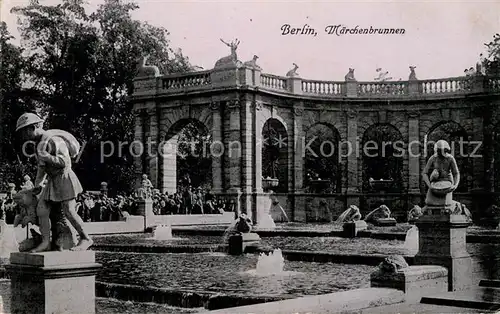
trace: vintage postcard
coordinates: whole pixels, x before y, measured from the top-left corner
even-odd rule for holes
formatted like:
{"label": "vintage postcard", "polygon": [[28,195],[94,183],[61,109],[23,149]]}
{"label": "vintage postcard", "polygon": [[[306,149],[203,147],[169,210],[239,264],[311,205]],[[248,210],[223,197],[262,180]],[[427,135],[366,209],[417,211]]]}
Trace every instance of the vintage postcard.
{"label": "vintage postcard", "polygon": [[0,313],[171,313],[284,314],[369,313],[496,313],[500,308],[500,1],[211,1],[125,0],[0,0]]}

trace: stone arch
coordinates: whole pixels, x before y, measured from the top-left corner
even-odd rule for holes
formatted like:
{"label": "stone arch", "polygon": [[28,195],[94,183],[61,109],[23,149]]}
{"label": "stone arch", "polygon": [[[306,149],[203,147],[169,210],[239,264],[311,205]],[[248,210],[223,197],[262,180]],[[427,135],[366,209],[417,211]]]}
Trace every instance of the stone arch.
{"label": "stone arch", "polygon": [[[161,188],[162,192],[174,193],[178,192],[179,188],[188,185],[199,186],[204,188],[212,182],[206,182],[206,178],[211,178],[211,159],[210,154],[211,134],[206,124],[198,119],[188,118],[181,118],[170,125],[166,131],[162,130],[160,134],[160,142],[158,146],[161,163],[160,171],[161,175]],[[187,172],[189,179],[188,183],[186,173],[180,173],[187,169],[197,170],[194,172]],[[193,163],[192,167],[187,166],[191,163]]]}
{"label": "stone arch", "polygon": [[470,152],[470,148],[468,144],[469,139],[469,135],[465,128],[455,121],[449,120],[444,120],[436,123],[429,129],[424,138],[424,153],[425,163],[434,152],[434,143],[441,139],[447,140],[451,148],[452,154],[455,158],[460,172],[460,183],[456,191],[457,192],[466,192],[471,189],[473,180],[472,161],[469,156]]}
{"label": "stone arch", "polygon": [[304,184],[309,192],[318,193],[341,193],[342,185],[342,171],[339,156],[343,156],[340,153],[340,143],[341,139],[340,132],[333,124],[324,122],[318,122],[308,126],[305,130],[305,145],[310,149],[305,149],[304,154],[303,166],[304,172]]}
{"label": "stone arch", "polygon": [[[362,190],[375,192],[383,190],[388,191],[401,192],[404,186],[403,180],[405,145],[403,136],[398,128],[391,124],[387,123],[378,123],[370,126],[364,131],[360,148],[361,150],[360,154],[362,159]],[[371,180],[379,181],[378,183]],[[386,182],[380,181],[385,180]]]}
{"label": "stone arch", "polygon": [[290,160],[288,149],[289,141],[286,127],[280,119],[274,118],[269,118],[264,123],[261,129],[262,142],[261,149],[261,157],[262,162],[261,167],[262,175],[262,179],[267,179],[271,178],[279,180],[278,186],[270,188],[276,192],[288,192],[288,181],[289,183],[288,171]]}

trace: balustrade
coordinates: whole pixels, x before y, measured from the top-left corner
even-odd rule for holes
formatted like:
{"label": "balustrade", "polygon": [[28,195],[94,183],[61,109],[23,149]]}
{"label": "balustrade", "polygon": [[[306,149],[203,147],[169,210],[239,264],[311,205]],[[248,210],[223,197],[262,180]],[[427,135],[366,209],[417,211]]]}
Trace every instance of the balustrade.
{"label": "balustrade", "polygon": [[[294,91],[290,83],[290,78],[269,74],[261,73],[254,84],[264,89],[288,93],[295,93],[313,96],[342,97],[364,97],[368,98],[391,97],[414,97],[417,93],[425,96],[455,94],[463,94],[471,92],[500,92],[500,78],[476,76],[407,81],[363,82],[354,81],[348,82],[309,80],[304,80],[298,77],[293,80],[301,86],[301,91]],[[161,78],[161,87],[162,91],[185,89],[194,90],[200,88],[206,89],[218,85],[211,81],[211,70],[206,71],[194,72],[177,75],[168,75]],[[156,85],[145,83],[153,82],[154,78],[145,82],[143,77],[136,84],[144,89],[154,89]],[[354,93],[346,94],[347,84],[355,86]]]}
{"label": "balustrade", "polygon": [[500,91],[500,78],[488,78],[487,83],[487,87],[489,90],[496,91]]}
{"label": "balustrade", "polygon": [[162,80],[162,89],[180,89],[193,87],[200,86],[210,85],[211,83],[210,75],[210,71],[206,71],[202,72],[190,73],[180,76],[164,77]]}
{"label": "balustrade", "polygon": [[311,94],[328,95],[336,96],[337,95],[342,95],[344,88],[343,89],[344,82],[334,82],[324,81],[302,80],[302,89],[303,93]]}
{"label": "balustrade", "polygon": [[435,94],[464,93],[472,90],[473,77],[455,77],[457,78],[436,79],[423,81],[420,83],[422,87],[422,94]]}
{"label": "balustrade", "polygon": [[388,96],[398,96],[407,94],[407,90],[408,82],[397,81],[399,82],[360,82],[358,85],[358,95],[363,96],[368,96],[366,97],[373,96],[381,95]]}
{"label": "balustrade", "polygon": [[278,90],[283,90],[283,91],[287,90],[287,83],[286,79],[278,76],[267,74],[261,74],[260,79],[261,77],[261,79],[260,83],[263,88],[266,88]]}

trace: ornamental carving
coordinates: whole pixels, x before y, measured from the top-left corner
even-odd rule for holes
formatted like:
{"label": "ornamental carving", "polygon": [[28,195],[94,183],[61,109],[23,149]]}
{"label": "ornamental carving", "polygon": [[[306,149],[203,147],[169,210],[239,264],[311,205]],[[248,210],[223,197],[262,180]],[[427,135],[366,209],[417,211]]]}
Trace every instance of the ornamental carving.
{"label": "ornamental carving", "polygon": [[230,108],[238,108],[240,105],[240,101],[238,100],[231,100],[227,102],[227,107]]}
{"label": "ornamental carving", "polygon": [[294,114],[297,116],[302,116],[304,111],[304,108],[297,107],[295,108],[294,109]]}
{"label": "ornamental carving", "polygon": [[212,101],[210,104],[210,109],[213,110],[219,110],[220,108],[220,102]]}
{"label": "ornamental carving", "polygon": [[350,110],[346,111],[346,113],[348,118],[353,119],[357,118],[358,114],[358,111],[354,110]]}
{"label": "ornamental carving", "polygon": [[257,101],[253,103],[253,105],[255,109],[255,110],[260,111],[262,110],[262,102]]}
{"label": "ornamental carving", "polygon": [[155,108],[150,108],[146,109],[147,114],[150,116],[156,115],[157,113],[157,109]]}
{"label": "ornamental carving", "polygon": [[166,136],[166,131],[163,130],[159,132],[159,141],[162,142],[165,140]]}
{"label": "ornamental carving", "polygon": [[407,114],[408,118],[413,119],[415,119],[419,117],[420,116],[420,112],[417,110],[409,110],[411,111],[407,111]]}
{"label": "ornamental carving", "polygon": [[380,123],[386,123],[387,121],[387,111],[385,110],[379,110],[378,114],[379,122]]}

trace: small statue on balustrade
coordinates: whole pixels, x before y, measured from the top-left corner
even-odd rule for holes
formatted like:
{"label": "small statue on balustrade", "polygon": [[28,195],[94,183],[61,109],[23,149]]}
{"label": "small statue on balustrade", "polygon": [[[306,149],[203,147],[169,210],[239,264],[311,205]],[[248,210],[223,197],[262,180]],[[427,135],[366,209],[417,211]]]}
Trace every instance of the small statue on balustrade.
{"label": "small statue on balustrade", "polygon": [[409,69],[410,67],[410,71],[409,80],[418,80],[416,76],[415,70],[416,66],[410,66]]}
{"label": "small statue on balustrade", "polygon": [[356,69],[350,68],[349,67],[349,71],[345,76],[345,81],[356,81],[354,74],[354,70]]}
{"label": "small statue on balustrade", "polygon": [[392,77],[388,77],[389,73],[388,71],[383,72],[382,68],[377,68],[376,71],[376,73],[379,75],[373,80],[382,82],[387,81],[392,79]]}
{"label": "small statue on balustrade", "polygon": [[138,76],[152,76],[157,77],[162,76],[158,67],[153,65],[147,65],[147,63],[150,57],[150,55],[146,55],[148,56],[143,57],[142,61],[140,64]]}
{"label": "small statue on balustrade", "polygon": [[297,77],[300,75],[297,72],[298,68],[299,68],[297,64],[293,63],[293,68],[287,72],[286,77]]}
{"label": "small statue on balustrade", "polygon": [[256,64],[258,58],[260,58],[256,55],[254,55],[252,60],[251,60],[244,62],[244,65],[248,67],[256,69],[261,70],[261,67]]}

